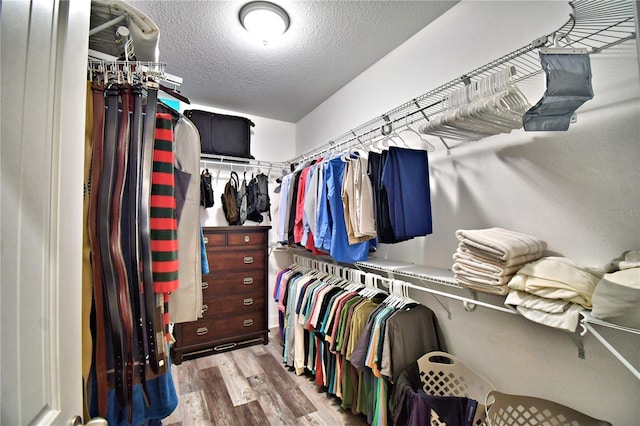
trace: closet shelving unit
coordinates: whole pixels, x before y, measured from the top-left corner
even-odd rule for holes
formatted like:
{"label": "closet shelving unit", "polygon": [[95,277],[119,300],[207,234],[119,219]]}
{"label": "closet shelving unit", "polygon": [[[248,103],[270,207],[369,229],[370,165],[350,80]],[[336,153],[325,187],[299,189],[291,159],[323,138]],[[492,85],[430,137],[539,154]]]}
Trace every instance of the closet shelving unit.
{"label": "closet shelving unit", "polygon": [[266,169],[265,175],[269,176],[272,172],[276,172],[279,176],[283,174],[283,171],[289,171],[289,163],[281,162],[274,162],[237,157],[213,154],[200,154],[200,162],[203,167],[219,166],[218,175],[220,171],[220,167],[227,167],[232,170],[236,169],[239,170],[248,171],[254,169]]}
{"label": "closet shelving unit", "polygon": [[[577,0],[569,3],[572,10],[568,20],[559,29],[539,37],[528,44],[469,72],[405,103],[346,132],[323,145],[293,159],[290,163],[299,163],[334,150],[346,150],[359,146],[365,146],[379,140],[383,130],[385,135],[393,128],[399,129],[415,123],[430,121],[430,117],[435,116],[447,109],[447,97],[452,93],[470,83],[487,77],[506,68],[515,67],[518,75],[512,80],[516,83],[528,79],[543,72],[537,52],[538,48],[552,46],[572,48],[584,48],[592,55],[636,37],[635,6],[633,0]],[[452,148],[445,139],[439,138],[449,154]]]}
{"label": "closet shelving unit", "polygon": [[636,335],[640,335],[640,330],[610,323],[593,317],[589,311],[583,311],[581,314],[580,324],[583,329],[579,336],[584,336],[588,331],[609,351],[640,381],[640,371],[627,360],[612,344],[595,329],[594,325],[600,326]]}
{"label": "closet shelving unit", "polygon": [[[524,46],[485,64],[354,128],[318,147],[292,159],[289,163],[294,165],[333,151],[344,151],[357,147],[365,148],[391,132],[419,122],[426,122],[446,110],[448,96],[471,82],[485,78],[506,68],[516,67],[517,73],[512,82],[517,83],[543,73],[537,50],[542,47],[585,48],[589,54],[595,54],[624,42],[635,39],[637,14],[635,2],[631,0],[576,0],[569,3],[571,10],[568,20],[557,30],[543,35]],[[444,290],[455,291],[465,289],[457,284],[451,271],[389,260],[370,259],[355,264],[357,268],[373,270],[391,277],[410,277],[428,284],[440,284]],[[593,325],[603,326],[638,335],[640,330],[623,327],[593,318],[587,310],[581,314],[582,337],[589,331],[628,369],[640,380],[640,372],[632,365],[605,339],[594,329]],[[477,293],[471,289],[472,298],[409,283],[407,287],[435,295],[462,301],[466,310],[472,311],[476,305],[499,311],[518,315],[517,311],[501,306],[477,300]],[[439,138],[448,155],[455,146],[450,146],[443,138]],[[581,341],[575,341],[579,348],[579,356],[584,359],[584,350]]]}
{"label": "closet shelving unit", "polygon": [[[374,270],[380,273],[385,273],[389,278],[394,279],[400,277],[416,279],[427,284],[436,284],[440,286],[444,286],[447,291],[443,291],[424,286],[406,283],[406,287],[412,289],[424,292],[430,293],[447,312],[449,320],[453,317],[447,307],[442,304],[438,298],[440,296],[451,299],[461,301],[466,311],[471,312],[475,310],[476,306],[481,306],[490,309],[511,314],[518,314],[515,310],[502,306],[478,300],[478,295],[476,291],[459,285],[455,279],[453,273],[449,270],[389,260],[367,259],[368,260],[354,263],[359,269]],[[471,297],[462,296],[449,291],[469,291]]]}

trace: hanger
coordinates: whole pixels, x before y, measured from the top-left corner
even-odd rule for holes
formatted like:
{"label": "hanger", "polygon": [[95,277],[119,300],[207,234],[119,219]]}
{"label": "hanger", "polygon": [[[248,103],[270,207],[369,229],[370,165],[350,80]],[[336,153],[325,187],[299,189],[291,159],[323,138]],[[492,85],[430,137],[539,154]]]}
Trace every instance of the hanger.
{"label": "hanger", "polygon": [[161,83],[159,86],[159,90],[160,90],[177,99],[187,104],[190,104],[190,100],[178,91],[162,85]]}
{"label": "hanger", "polygon": [[410,132],[417,135],[425,146],[425,150],[429,152],[433,152],[435,151],[435,147],[428,141],[424,138],[424,136],[411,126],[411,123],[408,123],[408,116],[406,116],[405,119],[405,127],[398,133]]}
{"label": "hanger", "polygon": [[465,141],[477,140],[487,136],[503,133],[508,133],[513,130],[522,127],[522,117],[530,106],[524,95],[514,84],[511,77],[516,73],[515,67],[508,67],[481,80],[472,83],[450,94],[446,99],[448,109],[420,128],[420,132]]}

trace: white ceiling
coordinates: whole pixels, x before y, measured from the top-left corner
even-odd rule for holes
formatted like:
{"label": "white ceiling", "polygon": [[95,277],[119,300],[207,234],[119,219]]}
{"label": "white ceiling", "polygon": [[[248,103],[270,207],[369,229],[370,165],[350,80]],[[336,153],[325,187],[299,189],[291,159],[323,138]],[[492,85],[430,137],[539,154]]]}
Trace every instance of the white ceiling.
{"label": "white ceiling", "polygon": [[167,63],[167,72],[184,78],[180,91],[194,103],[290,122],[297,122],[343,86],[453,6],[458,1],[316,1],[276,0],[290,14],[291,22],[290,28],[280,39],[265,46],[251,39],[239,23],[238,13],[245,1],[177,1],[145,0],[129,2],[153,20],[160,29],[160,61]]}

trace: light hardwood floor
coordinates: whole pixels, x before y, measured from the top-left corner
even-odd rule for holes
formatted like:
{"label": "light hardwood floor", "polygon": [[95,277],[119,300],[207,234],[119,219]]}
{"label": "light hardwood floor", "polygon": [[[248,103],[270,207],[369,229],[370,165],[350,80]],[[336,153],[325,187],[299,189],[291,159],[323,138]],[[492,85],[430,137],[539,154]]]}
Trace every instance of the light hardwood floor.
{"label": "light hardwood floor", "polygon": [[270,331],[270,343],[266,345],[257,345],[192,360],[185,360],[180,366],[172,365],[172,372],[180,403],[173,413],[162,421],[165,426],[248,425],[367,425],[365,416],[357,416],[341,408],[339,399],[331,396],[315,385],[310,376],[297,376],[282,365],[281,344],[277,329]]}

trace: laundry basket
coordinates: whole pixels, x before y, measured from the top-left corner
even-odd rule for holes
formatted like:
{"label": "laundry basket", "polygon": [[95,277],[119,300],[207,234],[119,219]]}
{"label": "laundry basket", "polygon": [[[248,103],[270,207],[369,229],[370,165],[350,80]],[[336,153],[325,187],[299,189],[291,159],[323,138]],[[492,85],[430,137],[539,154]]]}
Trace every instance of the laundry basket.
{"label": "laundry basket", "polygon": [[539,398],[527,396],[505,394],[497,391],[491,391],[487,396],[488,411],[485,422],[489,426],[510,426],[516,424],[522,426],[555,425],[588,426],[611,426],[611,423],[591,417],[566,406],[554,402]]}
{"label": "laundry basket", "polygon": [[[417,361],[422,387],[426,394],[438,396],[454,396],[471,398],[477,401],[478,405],[474,419],[473,424],[477,426],[484,425],[485,411],[484,403],[487,393],[495,389],[493,385],[486,379],[466,365],[462,361],[450,354],[444,352],[434,351],[424,355]],[[442,426],[446,424],[439,419],[436,412],[432,410],[431,415],[431,426]]]}

